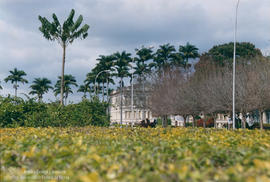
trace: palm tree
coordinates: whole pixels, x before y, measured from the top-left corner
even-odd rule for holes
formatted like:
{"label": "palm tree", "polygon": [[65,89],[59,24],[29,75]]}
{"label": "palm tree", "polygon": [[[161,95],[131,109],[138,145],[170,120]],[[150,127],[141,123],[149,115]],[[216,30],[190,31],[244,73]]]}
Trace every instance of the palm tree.
{"label": "palm tree", "polygon": [[134,58],[134,61],[136,65],[134,68],[135,70],[134,74],[136,74],[140,77],[144,77],[145,75],[146,74],[151,72],[151,67],[150,69],[149,64],[145,63],[151,60],[152,58],[153,60],[153,52],[152,48],[145,48],[143,45],[141,49],[135,49],[137,57]]}
{"label": "palm tree", "polygon": [[61,92],[60,100],[60,104],[63,105],[64,91],[64,73],[65,65],[66,47],[70,44],[76,39],[78,38],[85,39],[88,35],[87,30],[88,32],[89,27],[90,26],[86,24],[80,28],[79,28],[82,23],[83,19],[82,15],[81,14],[75,22],[73,20],[75,12],[73,8],[68,17],[61,26],[60,22],[57,17],[53,12],[52,16],[53,20],[54,21],[50,22],[44,17],[39,16],[39,19],[41,23],[41,27],[39,27],[39,29],[42,33],[45,38],[51,41],[55,41],[56,39],[63,49],[62,68],[60,94]]}
{"label": "palm tree", "polygon": [[28,75],[22,70],[18,70],[17,68],[13,68],[15,69],[10,71],[9,70],[10,74],[7,78],[4,79],[6,83],[9,81],[13,84],[14,84],[13,87],[15,90],[15,97],[17,97],[17,90],[19,86],[18,83],[20,82],[24,84],[24,83],[28,83],[28,81],[22,77]]}
{"label": "palm tree", "polygon": [[51,83],[51,81],[46,78],[35,78],[35,80],[34,80],[32,85],[29,87],[33,90],[28,94],[35,95],[35,93],[38,97],[39,102],[41,102],[44,94],[48,92],[50,88],[51,89],[52,89],[54,88],[50,85]]}
{"label": "palm tree", "polygon": [[[64,88],[64,92],[65,106],[67,103],[67,99],[69,94],[73,94],[73,92],[71,88],[72,85],[76,87],[78,86],[76,82],[76,80],[74,76],[70,75],[64,75],[64,84],[65,82]],[[56,96],[61,93],[61,78],[59,75],[57,82],[56,82],[54,91],[55,95]]]}
{"label": "palm tree", "polygon": [[[134,74],[137,75],[138,75],[139,81],[140,82],[142,82],[143,100],[143,105],[145,108],[146,104],[145,87],[146,76],[144,75],[151,73],[151,68],[147,62],[149,62],[152,58],[153,60],[153,52],[152,48],[145,48],[143,45],[141,49],[135,49],[137,57],[134,58],[134,61],[136,66],[132,68],[134,68],[135,69]],[[143,119],[145,119],[145,112],[143,112]]]}
{"label": "palm tree", "polygon": [[181,54],[178,52],[174,53],[172,56],[173,58],[171,64],[172,67],[177,67],[175,68],[180,67],[186,68],[184,67],[186,67],[186,63],[183,58],[182,54]]}
{"label": "palm tree", "polygon": [[82,84],[84,85],[80,85],[78,90],[76,91],[78,92],[82,92],[83,94],[83,98],[86,98],[86,93],[91,91],[89,90],[91,89],[89,85],[87,84]]}
{"label": "palm tree", "polygon": [[188,62],[190,58],[193,58],[194,59],[199,57],[198,48],[196,46],[192,45],[188,42],[187,43],[185,46],[179,46],[179,53],[183,59],[184,60],[183,65],[184,69],[187,70],[190,66],[190,64]]}
{"label": "palm tree", "polygon": [[121,53],[118,52],[114,54],[115,58],[114,67],[117,73],[114,75],[119,78],[120,78],[120,124],[122,124],[122,104],[123,106],[122,100],[122,96],[123,78],[124,78],[130,75],[129,73],[130,65],[131,67],[130,63],[132,60],[130,56],[132,55],[130,53],[126,53],[126,51],[124,51]]}
{"label": "palm tree", "polygon": [[157,51],[156,51],[154,59],[154,63],[151,64],[151,67],[153,67],[153,66],[158,69],[158,71],[164,70],[170,66],[173,59],[173,55],[175,51],[175,47],[172,45],[168,44],[161,45]]}
{"label": "palm tree", "polygon": [[88,92],[89,92],[90,99],[92,99],[92,93],[96,92],[95,91],[94,88],[95,76],[96,74],[92,71],[88,73],[87,72],[86,79],[84,81],[85,85],[88,85],[90,89]]}
{"label": "palm tree", "polygon": [[[101,89],[100,85],[104,79],[102,79],[101,75],[103,72],[104,71],[100,71],[100,67],[96,67],[98,66],[94,67],[91,71],[91,75],[89,76],[93,77],[93,82],[95,97],[97,97],[102,91],[102,87]],[[97,83],[97,87],[96,85]]]}
{"label": "palm tree", "polygon": [[[154,58],[154,62],[150,64],[150,67],[154,67],[157,69],[159,77],[163,76],[164,78],[166,69],[170,68],[170,67],[173,63],[175,51],[176,51],[174,46],[169,44],[160,45],[158,50],[156,52]],[[167,116],[164,116],[163,119],[163,125],[167,125]]]}
{"label": "palm tree", "polygon": [[[115,84],[113,79],[110,78],[111,74],[110,75],[110,71],[113,71],[113,63],[114,59],[115,59],[113,55],[108,56],[100,55],[98,59],[97,60],[99,61],[95,68],[96,69],[98,73],[104,71],[100,76],[100,79],[102,83],[102,101],[104,101],[104,85],[105,81],[107,84],[106,88],[107,92],[107,97],[108,95],[109,82],[110,83]],[[108,96],[107,99],[108,101]]]}

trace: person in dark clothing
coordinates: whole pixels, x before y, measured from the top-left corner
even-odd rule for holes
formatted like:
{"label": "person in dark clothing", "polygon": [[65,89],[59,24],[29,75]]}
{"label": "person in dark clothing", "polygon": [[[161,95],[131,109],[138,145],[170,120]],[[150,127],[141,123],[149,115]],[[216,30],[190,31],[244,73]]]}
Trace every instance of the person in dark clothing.
{"label": "person in dark clothing", "polygon": [[150,126],[150,121],[147,117],[146,120],[146,127]]}

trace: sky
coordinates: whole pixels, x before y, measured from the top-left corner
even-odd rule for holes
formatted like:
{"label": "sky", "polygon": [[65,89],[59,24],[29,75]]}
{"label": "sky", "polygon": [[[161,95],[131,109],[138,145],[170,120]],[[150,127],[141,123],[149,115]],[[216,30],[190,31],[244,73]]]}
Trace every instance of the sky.
{"label": "sky", "polygon": [[[156,50],[159,45],[169,43],[175,46],[183,45],[187,42],[196,45],[201,53],[205,52],[215,45],[226,43],[233,41],[235,10],[237,0],[0,0],[0,79],[3,90],[0,90],[0,95],[14,94],[14,90],[12,85],[3,81],[9,74],[9,70],[13,70],[15,67],[28,73],[26,77],[30,84],[20,85],[18,92],[20,97],[24,97],[22,93],[28,94],[30,90],[29,87],[34,78],[45,77],[51,80],[55,85],[57,77],[61,72],[62,50],[60,45],[56,42],[50,42],[44,38],[38,28],[41,24],[38,19],[38,15],[48,18],[51,22],[51,16],[54,12],[62,23],[70,12],[71,8],[75,9],[75,19],[81,14],[84,19],[83,23],[90,25],[89,34],[85,40],[75,40],[67,49],[65,73],[74,75],[76,77],[78,84],[82,84],[87,73],[90,72],[97,62],[96,60],[99,55],[109,55],[118,51],[122,51],[126,50],[134,55],[134,49],[143,46],[154,46]],[[253,42],[264,54],[270,54],[270,0],[240,0],[238,15],[238,20],[237,41]],[[74,94],[69,97],[69,101],[77,102],[82,98],[82,93],[76,93],[76,89],[74,89]],[[51,91],[43,97],[47,101],[56,99]]]}

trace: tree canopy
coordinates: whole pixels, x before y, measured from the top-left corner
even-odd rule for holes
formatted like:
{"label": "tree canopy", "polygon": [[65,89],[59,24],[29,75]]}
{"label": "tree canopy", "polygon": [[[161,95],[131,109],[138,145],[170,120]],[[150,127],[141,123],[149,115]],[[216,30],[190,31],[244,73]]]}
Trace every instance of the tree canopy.
{"label": "tree canopy", "polygon": [[[232,42],[228,43],[214,46],[205,54],[211,57],[214,61],[222,65],[224,65],[224,61],[227,60],[232,60],[233,58],[234,43]],[[236,56],[239,57],[248,59],[251,58],[258,56],[262,56],[262,54],[260,50],[255,47],[255,45],[249,42],[237,42],[236,45]]]}
{"label": "tree canopy", "polygon": [[73,19],[75,14],[75,10],[73,9],[72,9],[68,17],[61,26],[60,22],[57,17],[53,12],[52,16],[53,20],[51,23],[47,18],[39,16],[40,17],[38,17],[41,23],[41,25],[39,28],[45,38],[51,41],[53,41],[57,40],[58,42],[63,47],[70,43],[72,43],[75,39],[80,38],[86,38],[88,35],[87,30],[88,32],[89,26],[90,25],[84,24],[79,30],[79,28],[82,23],[83,19],[82,15],[80,15],[74,23]]}
{"label": "tree canopy", "polygon": [[48,92],[50,90],[48,89],[53,89],[53,87],[51,85],[51,81],[46,78],[35,78],[35,80],[34,80],[32,85],[29,87],[33,90],[29,92],[29,94],[34,95],[36,94],[38,97],[39,101],[41,101],[44,94]]}
{"label": "tree canopy", "polygon": [[6,83],[7,82],[9,81],[13,84],[14,82],[14,86],[13,86],[15,90],[15,97],[17,97],[17,92],[18,86],[19,88],[18,82],[20,82],[24,84],[25,83],[29,83],[27,82],[29,81],[24,78],[23,77],[27,75],[23,70],[18,70],[17,68],[13,68],[15,69],[8,72],[10,72],[10,75],[4,79]]}
{"label": "tree canopy", "polygon": [[[72,85],[76,87],[78,86],[76,82],[76,80],[74,76],[69,74],[70,75],[64,75],[64,95],[65,101],[66,103],[69,94],[73,94],[72,88],[71,87]],[[55,96],[59,94],[60,94],[61,90],[60,83],[61,85],[61,78],[59,75],[57,82],[56,81],[54,92],[55,92]]]}

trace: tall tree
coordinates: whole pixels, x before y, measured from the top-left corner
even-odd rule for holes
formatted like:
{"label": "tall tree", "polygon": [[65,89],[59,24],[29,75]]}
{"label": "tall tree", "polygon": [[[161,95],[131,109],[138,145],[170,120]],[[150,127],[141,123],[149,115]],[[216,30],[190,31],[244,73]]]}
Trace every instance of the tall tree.
{"label": "tall tree", "polygon": [[169,68],[173,59],[173,55],[175,51],[175,47],[172,45],[168,44],[161,45],[157,51],[156,52],[154,58],[154,62],[150,64],[151,67],[155,67],[158,71],[161,71],[165,69]]}
{"label": "tall tree", "polygon": [[53,12],[52,16],[53,20],[54,21],[50,22],[44,17],[39,16],[39,19],[41,23],[41,27],[39,27],[39,29],[42,33],[45,38],[51,41],[55,41],[56,39],[63,49],[62,67],[61,80],[61,93],[60,104],[63,105],[64,83],[64,73],[65,65],[66,47],[70,44],[76,39],[78,38],[85,39],[88,35],[88,33],[89,25],[85,24],[85,25],[81,27],[79,26],[82,24],[83,18],[81,14],[74,23],[73,19],[75,13],[74,9],[72,9],[68,17],[61,26],[60,22],[57,17]]}
{"label": "tall tree", "polygon": [[179,46],[179,52],[182,57],[184,61],[183,62],[183,66],[185,70],[185,71],[190,67],[189,60],[191,58],[193,58],[194,59],[199,57],[198,48],[196,46],[192,45],[188,42],[187,43],[185,46]]}
{"label": "tall tree", "polygon": [[[205,54],[212,57],[215,62],[223,66],[228,61],[232,63],[234,46],[233,42],[228,43],[214,46]],[[257,56],[262,56],[262,54],[260,50],[256,48],[254,44],[247,42],[237,42],[236,47],[236,56],[239,57],[244,58],[248,58],[245,60],[253,60],[249,58],[253,58]]]}
{"label": "tall tree", "polygon": [[20,82],[24,84],[24,83],[28,83],[29,82],[25,79],[23,77],[27,75],[23,70],[18,70],[17,68],[13,68],[15,69],[10,71],[9,70],[10,74],[7,78],[4,79],[6,83],[7,82],[10,81],[13,85],[14,90],[15,88],[15,97],[17,97],[17,90],[19,86],[18,83]]}
{"label": "tall tree", "polygon": [[33,90],[29,92],[29,94],[34,95],[36,94],[38,97],[39,102],[41,102],[44,94],[48,92],[50,90],[48,89],[53,89],[53,87],[51,85],[51,81],[46,78],[35,78],[35,80],[34,80],[32,85],[29,87]]}
{"label": "tall tree", "polygon": [[104,79],[102,79],[102,75],[101,74],[105,72],[101,71],[100,72],[100,67],[95,66],[91,71],[91,72],[93,79],[94,88],[95,96],[96,97],[104,91],[100,85]]}
{"label": "tall tree", "polygon": [[92,98],[92,92],[94,95],[95,91],[95,85],[94,87],[95,81],[95,75],[96,75],[93,71],[93,69],[91,72],[87,73],[86,78],[84,81],[85,85],[88,85],[90,89],[88,92],[89,92],[89,96],[91,100]]}
{"label": "tall tree", "polygon": [[[75,77],[71,75],[64,75],[64,84],[65,82],[64,89],[64,94],[65,104],[67,104],[67,99],[69,95],[69,94],[73,94],[73,92],[71,86],[73,86],[77,87],[79,85],[77,85]],[[55,87],[54,91],[55,95],[56,96],[61,93],[61,77],[59,76],[56,84]]]}
{"label": "tall tree", "polygon": [[[152,58],[153,60],[153,51],[151,47],[149,48],[147,48],[143,46],[142,47],[141,49],[135,49],[137,57],[134,58],[134,61],[136,65],[134,68],[135,70],[134,74],[137,74],[139,77],[144,77],[146,73],[147,74],[151,72],[151,69],[148,63]],[[145,78],[141,78],[143,79]]]}
{"label": "tall tree", "polygon": [[252,61],[251,65],[253,70],[254,70],[254,74],[251,77],[253,81],[254,78],[255,83],[253,86],[254,92],[257,97],[256,98],[253,103],[255,105],[259,112],[260,118],[260,129],[263,129],[263,113],[268,110],[269,110],[270,106],[270,61],[267,59],[261,57]]}
{"label": "tall tree", "polygon": [[123,103],[122,98],[123,92],[122,94],[123,86],[123,78],[124,78],[130,75],[129,73],[130,65],[131,67],[130,62],[132,61],[131,54],[126,52],[127,51],[124,51],[121,53],[118,52],[114,54],[115,58],[114,66],[116,70],[117,73],[114,75],[119,78],[120,78],[120,124],[122,124],[122,108]]}
{"label": "tall tree", "polygon": [[[154,67],[157,71],[159,77],[165,77],[166,71],[168,71],[173,63],[175,51],[176,51],[174,46],[169,44],[160,45],[159,48],[154,55],[153,63],[151,63],[149,64],[151,68]],[[167,116],[163,116],[163,123],[167,123]]]}
{"label": "tall tree", "polygon": [[108,95],[109,82],[110,83],[115,84],[111,76],[110,72],[113,71],[113,62],[115,58],[113,55],[107,56],[101,55],[96,59],[99,61],[95,68],[96,69],[98,73],[103,71],[99,77],[101,82],[102,82],[102,101],[104,101],[104,94],[105,96],[104,90],[105,86],[104,87],[105,82],[107,84],[106,89],[107,87],[107,94],[105,95]]}
{"label": "tall tree", "polygon": [[[151,47],[147,48],[143,46],[139,49],[135,49],[136,53],[136,57],[134,58],[135,66],[136,67],[132,67],[135,69],[134,74],[139,76],[138,77],[137,81],[138,80],[140,84],[138,85],[142,85],[142,92],[143,90],[142,100],[143,108],[147,107],[146,106],[146,98],[145,89],[146,75],[150,73],[151,73],[151,68],[149,64],[149,60],[150,62],[153,58],[153,47]],[[143,112],[143,119],[145,119],[145,112]]]}
{"label": "tall tree", "polygon": [[[0,89],[3,89],[1,85],[0,85]],[[1,84],[1,80],[0,83]]]}
{"label": "tall tree", "polygon": [[78,90],[76,91],[78,92],[82,92],[83,94],[83,98],[86,98],[86,93],[90,92],[90,88],[91,89],[89,85],[87,84],[82,84],[84,85],[80,85]]}
{"label": "tall tree", "polygon": [[172,56],[173,58],[171,63],[171,67],[173,68],[177,68],[181,67],[185,68],[185,62],[182,55],[178,52],[175,52]]}

